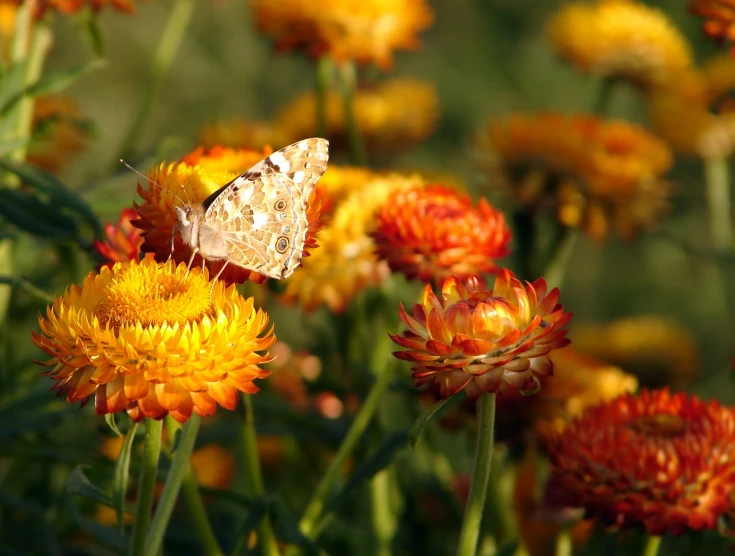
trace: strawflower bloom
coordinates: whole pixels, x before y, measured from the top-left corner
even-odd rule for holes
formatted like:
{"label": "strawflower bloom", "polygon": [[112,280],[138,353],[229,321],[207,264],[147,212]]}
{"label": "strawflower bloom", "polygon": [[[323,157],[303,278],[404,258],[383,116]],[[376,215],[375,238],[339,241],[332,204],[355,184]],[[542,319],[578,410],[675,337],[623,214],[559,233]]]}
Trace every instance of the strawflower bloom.
{"label": "strawflower bloom", "polygon": [[[416,145],[431,135],[436,127],[439,114],[439,100],[434,85],[418,79],[404,77],[387,80],[371,87],[362,86],[355,91],[353,99],[354,112],[361,135],[369,151],[378,154],[394,153]],[[287,143],[316,134],[317,104],[316,94],[312,91],[297,97],[284,107],[276,117],[276,126]],[[342,94],[336,90],[329,90],[326,96],[325,111],[326,133],[333,145],[346,147],[349,142]]]}
{"label": "strawflower bloom", "polygon": [[35,98],[33,105],[32,128],[32,139],[29,145],[27,158],[30,163],[53,173],[59,173],[67,167],[75,155],[79,154],[85,147],[89,135],[86,122],[77,103],[70,98],[54,95],[48,95]]}
{"label": "strawflower bloom", "polygon": [[636,125],[621,121],[604,121],[591,116],[569,116],[552,113],[544,113],[537,115],[515,115],[491,122],[488,129],[488,146],[495,158],[494,178],[505,186],[520,203],[534,210],[556,210],[558,220],[567,227],[580,227],[596,241],[605,240],[611,226],[623,239],[631,240],[640,229],[653,227],[668,207],[667,200],[671,186],[662,178],[672,166],[672,154],[665,143]]}
{"label": "strawflower bloom", "polygon": [[565,328],[572,316],[557,303],[560,291],[556,288],[547,293],[547,286],[542,278],[524,285],[508,269],[502,269],[491,292],[478,276],[469,277],[464,283],[452,276],[443,283],[440,299],[427,284],[420,303],[415,304],[410,315],[401,305],[399,316],[408,329],[401,334],[390,337],[406,351],[393,352],[396,357],[416,364],[412,369],[416,387],[426,384],[436,389],[443,399],[465,388],[468,398],[477,399],[483,392],[496,393],[510,387],[531,394],[540,388],[539,378],[553,374],[553,366],[548,356],[550,350],[568,345]]}
{"label": "strawflower bloom", "polygon": [[661,11],[641,3],[628,0],[602,0],[595,3],[574,3],[563,6],[549,21],[547,31],[552,44],[558,54],[580,71],[606,77],[625,78],[645,88],[654,85],[692,66],[692,56],[690,46],[681,34]]}
{"label": "strawflower bloom", "polygon": [[452,275],[461,280],[473,275],[499,271],[496,261],[509,253],[510,231],[501,212],[494,208],[483,197],[475,207],[468,196],[439,185],[397,191],[376,214],[376,226],[372,236],[376,243],[378,255],[389,263],[391,270],[404,273],[407,278],[440,284]]}
{"label": "strawflower bloom", "polygon": [[300,49],[315,57],[326,55],[339,62],[350,61],[375,64],[382,69],[389,69],[393,62],[393,53],[398,50],[413,50],[419,46],[418,33],[428,27],[433,21],[433,13],[428,3],[424,0],[324,0],[318,3],[305,0],[283,0],[276,2],[268,0],[252,0],[251,4],[255,22],[260,32],[274,40],[276,48],[280,50]]}
{"label": "strawflower bloom", "polygon": [[640,315],[599,323],[587,323],[576,328],[571,335],[576,349],[588,355],[601,358],[620,366],[637,375],[646,387],[660,387],[667,385],[679,390],[691,389],[699,373],[701,365],[697,343],[691,331],[672,319],[656,315]]}
{"label": "strawflower bloom", "polygon": [[546,443],[552,467],[552,477],[562,488],[568,505],[585,508],[588,514],[621,528],[643,526],[650,535],[680,534],[688,530],[714,529],[719,517],[732,507],[730,498],[735,492],[735,445],[732,441],[735,430],[735,410],[723,406],[716,400],[705,402],[683,393],[673,394],[665,390],[644,391],[638,396],[628,394],[586,410],[581,416],[562,428],[549,434]]}
{"label": "strawflower bloom", "polygon": [[254,308],[252,299],[244,300],[233,286],[227,287],[220,280],[214,283],[197,267],[187,273],[184,263],[175,268],[173,261],[161,265],[147,255],[143,260],[117,264],[87,277],[81,287],[73,285],[47,309],[46,317],[39,316],[40,334],[33,332],[33,342],[53,358],[43,364],[52,367],[48,374],[56,383],[53,388],[70,403],[86,403],[94,396],[96,413],[103,414],[125,411],[137,422],[146,417],[160,419],[169,414],[183,423],[194,413],[203,416],[212,415],[218,405],[234,410],[240,392],[255,393],[258,389],[253,380],[269,375],[258,366],[270,360],[259,352],[269,349],[275,340],[272,329],[267,329],[267,314]]}
{"label": "strawflower bloom", "polygon": [[731,42],[735,41],[735,0],[689,0],[689,10],[705,19],[704,30],[708,35],[716,39]]}
{"label": "strawflower bloom", "polygon": [[735,106],[732,100],[732,91],[735,86],[735,59],[727,55],[720,55],[709,60],[702,69],[690,71],[652,92],[648,97],[648,104],[651,124],[655,132],[670,144],[675,149],[684,153],[697,155],[704,158],[722,158],[731,156],[735,150]]}
{"label": "strawflower bloom", "polygon": [[418,176],[406,176],[398,174],[376,176],[363,187],[352,192],[336,205],[330,218],[317,236],[319,247],[310,257],[302,262],[302,270],[286,279],[286,290],[282,299],[289,303],[298,303],[305,311],[311,311],[324,304],[333,312],[338,313],[345,310],[354,296],[365,289],[382,283],[390,274],[387,264],[379,259],[375,251],[375,243],[369,234],[375,226],[374,213],[387,202],[393,192],[400,189],[419,186],[424,181]]}
{"label": "strawflower bloom", "polygon": [[101,265],[111,267],[118,262],[127,262],[139,259],[140,249],[143,242],[140,229],[133,226],[132,221],[139,218],[138,212],[131,208],[124,208],[115,226],[106,222],[105,229],[106,241],[95,240],[93,244],[96,251],[106,262]]}
{"label": "strawflower bloom", "polygon": [[[271,153],[270,148],[260,151],[244,148],[237,149],[220,147],[208,149],[199,148],[183,157],[179,163],[162,163],[147,174],[150,181],[138,185],[138,192],[144,202],[134,205],[141,218],[133,223],[142,230],[144,241],[140,249],[146,253],[153,253],[158,261],[167,261],[169,257],[178,262],[188,262],[191,255],[191,248],[183,242],[179,234],[174,234],[174,249],[171,253],[171,237],[177,221],[175,206],[180,206],[182,201],[188,199],[192,205],[200,203],[223,185],[245,171]],[[314,188],[310,196],[307,217],[309,226],[304,247],[303,257],[308,257],[317,244],[313,237],[320,227],[319,216],[321,205],[319,188]],[[229,263],[219,278],[227,283],[241,283],[250,280],[256,283],[265,282],[266,276]],[[218,274],[225,261],[206,261],[205,265],[213,276]],[[197,253],[191,266],[201,266],[202,258]]]}

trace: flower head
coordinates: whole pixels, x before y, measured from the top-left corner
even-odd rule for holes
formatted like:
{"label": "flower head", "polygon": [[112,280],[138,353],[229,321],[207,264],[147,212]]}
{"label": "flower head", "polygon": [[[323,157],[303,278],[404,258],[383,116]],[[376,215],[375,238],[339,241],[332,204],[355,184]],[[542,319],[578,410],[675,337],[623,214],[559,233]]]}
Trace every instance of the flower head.
{"label": "flower head", "polygon": [[621,77],[645,87],[654,85],[692,66],[692,57],[689,45],[681,34],[660,10],[630,0],[602,0],[592,4],[576,3],[565,5],[550,19],[548,26],[548,35],[558,54],[583,72],[609,77]]}
{"label": "flower head", "polygon": [[72,100],[68,98],[54,95],[36,97],[33,106],[33,136],[28,148],[28,161],[35,165],[53,173],[61,172],[67,167],[73,156],[82,151],[86,144],[88,136],[86,125],[78,105]]}
{"label": "flower head", "polygon": [[103,242],[98,240],[94,240],[94,248],[107,262],[102,265],[110,267],[117,262],[128,262],[134,260],[138,260],[143,239],[140,230],[132,225],[132,221],[137,219],[139,216],[135,209],[129,208],[125,208],[121,213],[116,227],[109,223],[105,224],[105,233],[107,240]]}
{"label": "flower head", "polygon": [[[248,169],[269,154],[270,150],[259,151],[244,148],[238,149],[215,147],[209,149],[200,148],[183,157],[180,163],[162,163],[148,173],[149,182],[144,185],[138,185],[138,192],[144,203],[134,205],[141,218],[134,224],[142,229],[144,240],[140,250],[155,254],[156,260],[165,261],[170,257],[177,262],[188,262],[191,256],[191,249],[174,231],[177,220],[176,207],[186,200],[193,205],[198,205],[223,185]],[[316,187],[309,197],[307,215],[309,226],[306,236],[303,257],[309,257],[309,249],[316,247],[315,233],[321,227],[318,222],[321,204]],[[267,277],[256,272],[229,264],[219,278],[228,283],[241,283],[249,280],[261,284]],[[204,263],[213,275],[218,274],[225,261],[208,261]],[[202,259],[197,253],[191,266],[202,265]],[[174,240],[173,253],[171,249],[171,238],[173,234]]]}
{"label": "flower head", "polygon": [[672,166],[672,155],[665,143],[635,125],[621,121],[602,121],[590,116],[569,116],[548,113],[537,115],[516,115],[491,123],[488,130],[489,146],[496,157],[498,177],[521,203],[536,209],[555,209],[559,220],[564,226],[581,227],[597,241],[604,240],[611,226],[625,239],[632,239],[640,228],[652,227],[667,208],[668,184],[661,178]]}
{"label": "flower head", "polygon": [[679,534],[687,530],[713,529],[719,516],[732,507],[729,498],[735,491],[735,445],[731,442],[735,431],[735,410],[721,406],[716,400],[705,402],[685,394],[673,394],[666,390],[643,391],[638,396],[627,394],[586,410],[581,416],[562,428],[549,434],[546,442],[551,462],[553,477],[564,490],[568,505],[586,508],[588,514],[620,527],[643,525],[650,535]]}
{"label": "flower head", "polygon": [[735,60],[731,56],[721,55],[710,59],[701,70],[693,70],[684,74],[653,91],[648,97],[649,111],[653,129],[675,149],[685,153],[695,154],[705,158],[716,157],[730,157],[735,150],[735,107],[731,101],[732,91],[735,86]]}
{"label": "flower head", "polygon": [[320,2],[311,2],[307,0],[282,0],[278,2],[267,0],[253,0],[252,6],[255,22],[260,32],[272,38],[277,49],[302,49],[315,58],[326,54],[337,61],[354,61],[364,63],[374,63],[385,70],[392,65],[394,51],[414,49],[419,45],[418,33],[429,26],[433,19],[433,13],[426,0],[324,0]]}
{"label": "flower head", "polygon": [[82,287],[72,286],[49,307],[45,318],[39,317],[41,334],[33,333],[33,341],[52,358],[45,364],[52,367],[48,374],[56,383],[53,389],[70,402],[87,402],[94,394],[96,413],[102,414],[126,411],[137,422],[145,417],[160,419],[169,414],[183,423],[194,413],[203,416],[214,414],[217,404],[234,410],[239,392],[254,393],[258,390],[253,381],[269,374],[257,366],[268,361],[267,355],[258,354],[276,341],[271,330],[266,330],[267,316],[238,294],[234,286],[226,287],[219,281],[213,284],[197,267],[187,273],[185,265],[174,266],[172,261],[161,265],[148,256],[142,260],[116,264],[86,278]]}
{"label": "flower head", "polygon": [[409,330],[390,338],[407,350],[393,353],[397,358],[417,363],[412,369],[416,386],[427,384],[438,389],[443,398],[465,389],[469,398],[478,398],[483,392],[495,393],[510,386],[524,392],[538,391],[539,378],[552,374],[552,365],[548,357],[550,350],[568,345],[565,328],[571,317],[558,302],[559,292],[556,288],[549,292],[543,279],[524,285],[506,268],[498,274],[493,290],[489,291],[479,277],[471,276],[464,283],[452,276],[444,282],[440,299],[435,295],[430,285],[426,286],[420,303],[415,304],[410,316],[401,305],[399,316]]}
{"label": "flower head", "polygon": [[[418,176],[404,176],[396,174],[374,175],[361,189],[357,189],[346,195],[335,207],[325,226],[318,234],[319,247],[309,259],[303,261],[302,271],[291,276],[287,281],[283,299],[287,302],[297,302],[306,310],[312,310],[322,304],[327,305],[333,313],[343,311],[355,295],[365,288],[379,284],[390,275],[386,262],[378,260],[373,239],[369,235],[375,224],[374,214],[390,197],[393,192],[402,188],[412,187],[423,182]],[[343,172],[342,176],[351,176],[353,172]],[[343,185],[341,191],[343,195],[348,186]],[[332,183],[334,190],[340,193],[340,189]]]}
{"label": "flower head", "polygon": [[704,30],[708,35],[716,39],[732,42],[735,41],[735,1],[731,0],[689,0],[689,10],[705,19]]}
{"label": "flower head", "polygon": [[[417,144],[428,137],[435,129],[439,114],[439,101],[435,88],[431,83],[411,78],[394,78],[370,87],[361,87],[355,91],[353,103],[358,127],[369,151],[377,154],[394,153]],[[316,96],[313,91],[297,97],[282,109],[276,117],[276,126],[287,143],[316,133]],[[348,133],[343,101],[340,91],[329,90],[326,97],[325,116],[326,134],[336,147],[348,145]]]}
{"label": "flower head", "polygon": [[376,227],[372,234],[380,257],[386,260],[393,271],[402,271],[407,277],[440,284],[452,275],[461,280],[472,275],[499,271],[495,261],[509,254],[510,231],[501,212],[494,208],[483,198],[475,208],[467,196],[439,185],[396,191],[376,215]]}

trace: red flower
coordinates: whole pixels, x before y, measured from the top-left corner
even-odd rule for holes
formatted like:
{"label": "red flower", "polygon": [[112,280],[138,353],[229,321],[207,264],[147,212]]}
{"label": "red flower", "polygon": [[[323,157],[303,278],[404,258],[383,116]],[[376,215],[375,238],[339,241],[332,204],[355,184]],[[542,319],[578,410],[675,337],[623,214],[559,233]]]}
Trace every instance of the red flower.
{"label": "red flower", "polygon": [[134,208],[124,208],[115,227],[108,222],[105,226],[105,234],[108,240],[103,242],[98,240],[93,241],[96,250],[107,262],[101,264],[98,268],[105,266],[110,268],[117,262],[127,262],[139,259],[140,248],[143,242],[141,230],[133,226],[132,221],[140,218]]}
{"label": "red flower", "polygon": [[496,260],[509,254],[508,244],[512,236],[502,213],[494,208],[483,198],[475,208],[467,196],[441,186],[421,187],[396,192],[377,214],[377,225],[373,235],[379,256],[387,261],[392,270],[402,272],[410,279],[416,277],[425,282],[441,283],[452,275],[461,280],[476,274],[498,272]]}
{"label": "red flower", "polygon": [[681,534],[685,530],[715,529],[719,516],[731,508],[730,498],[735,492],[735,409],[721,406],[716,400],[708,402],[683,394],[673,394],[665,390],[643,391],[639,396],[626,394],[606,403],[589,408],[579,417],[563,428],[546,434],[553,477],[565,490],[566,504],[585,508],[589,514],[620,527],[643,525],[650,535]]}

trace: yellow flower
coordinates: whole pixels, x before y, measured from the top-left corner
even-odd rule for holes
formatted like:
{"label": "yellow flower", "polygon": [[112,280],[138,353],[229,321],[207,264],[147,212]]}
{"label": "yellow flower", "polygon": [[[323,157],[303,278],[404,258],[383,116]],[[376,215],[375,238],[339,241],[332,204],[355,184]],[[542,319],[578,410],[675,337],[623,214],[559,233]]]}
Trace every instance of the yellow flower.
{"label": "yellow flower", "polygon": [[650,387],[660,387],[669,385],[678,390],[686,390],[691,387],[699,373],[700,363],[696,342],[690,331],[671,319],[653,315],[645,315],[619,319],[605,323],[590,323],[576,329],[572,335],[575,347],[582,352],[610,361],[636,374],[644,384]]}
{"label": "yellow flower", "polygon": [[735,86],[735,61],[731,56],[723,55],[712,58],[700,71],[689,71],[649,94],[649,111],[653,129],[677,150],[706,158],[715,157],[729,157],[735,150],[735,107],[730,99],[732,90]]}
{"label": "yellow flower", "polygon": [[622,121],[603,121],[591,116],[569,116],[547,113],[536,115],[515,115],[490,123],[488,130],[489,147],[495,156],[499,181],[505,184],[519,202],[536,210],[555,208],[559,221],[566,226],[583,228],[594,240],[604,240],[611,226],[624,239],[632,239],[640,228],[652,228],[666,210],[669,185],[662,177],[672,166],[672,156],[666,144],[636,125]]}
{"label": "yellow flower", "polygon": [[374,242],[369,234],[375,226],[374,214],[394,191],[422,183],[418,176],[403,176],[395,174],[375,177],[362,188],[350,194],[336,206],[332,217],[316,237],[320,247],[302,262],[303,268],[287,280],[284,301],[297,302],[306,310],[312,310],[324,302],[333,312],[343,311],[358,292],[368,287],[377,285],[389,276],[388,264],[378,259]]}
{"label": "yellow flower", "polygon": [[73,157],[85,147],[88,136],[86,125],[78,105],[71,99],[59,96],[50,95],[36,98],[33,105],[33,137],[29,146],[27,158],[29,162],[50,172],[57,173],[65,169]]}
{"label": "yellow flower", "polygon": [[540,378],[551,375],[553,366],[548,357],[550,350],[568,345],[565,328],[572,316],[558,303],[559,289],[548,290],[543,278],[524,285],[506,268],[499,273],[492,290],[488,290],[479,277],[471,276],[464,283],[452,276],[443,283],[439,298],[427,284],[420,302],[414,305],[410,315],[401,305],[399,315],[407,330],[400,335],[391,336],[392,340],[406,350],[393,353],[397,358],[415,363],[412,374],[417,386],[427,384],[444,398],[464,389],[470,399],[478,399],[483,392],[492,393],[514,388],[525,393],[533,393],[540,388]]}
{"label": "yellow flower", "polygon": [[102,414],[126,411],[137,422],[145,417],[160,419],[170,414],[180,422],[186,421],[193,412],[203,416],[212,415],[218,404],[234,410],[239,392],[254,393],[258,390],[253,381],[269,374],[257,366],[268,361],[268,357],[257,352],[267,349],[276,340],[271,329],[266,331],[267,315],[254,307],[252,299],[243,299],[233,286],[227,288],[219,281],[213,284],[197,267],[187,274],[184,264],[174,268],[173,261],[160,265],[148,256],[139,262],[118,263],[86,278],[82,287],[73,285],[48,308],[46,317],[38,317],[42,334],[33,333],[33,341],[53,358],[45,364],[53,368],[47,373],[56,383],[53,388],[69,402],[87,402],[94,394],[96,413]]}
{"label": "yellow flower", "polygon": [[643,87],[654,85],[691,66],[692,58],[689,44],[663,13],[644,4],[628,0],[602,0],[593,4],[574,3],[562,7],[549,21],[547,31],[552,44],[560,56],[571,63],[580,71],[608,77],[616,77],[628,79]]}
{"label": "yellow flower", "polygon": [[366,63],[374,63],[385,70],[392,65],[394,51],[414,49],[419,45],[418,33],[429,26],[433,19],[433,13],[426,0],[324,0],[317,2],[306,0],[252,0],[253,15],[259,31],[273,39],[277,49],[303,49],[314,57],[328,55],[337,61],[349,60]]}
{"label": "yellow flower", "polygon": [[[421,80],[409,78],[398,78],[389,80],[370,88],[361,88],[356,91],[354,99],[354,109],[359,130],[371,152],[389,153],[415,145],[429,136],[435,129],[439,112],[439,100],[433,85]],[[316,97],[313,91],[297,97],[281,110],[276,119],[276,125],[288,143],[316,134]],[[347,145],[347,132],[343,101],[338,91],[330,90],[326,99],[326,133],[333,145]]]}

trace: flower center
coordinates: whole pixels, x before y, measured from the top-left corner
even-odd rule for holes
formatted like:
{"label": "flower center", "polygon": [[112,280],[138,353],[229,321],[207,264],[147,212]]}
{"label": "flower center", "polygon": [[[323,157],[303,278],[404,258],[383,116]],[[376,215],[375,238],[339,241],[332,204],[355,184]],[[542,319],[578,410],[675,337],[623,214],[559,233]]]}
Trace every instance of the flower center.
{"label": "flower center", "polygon": [[214,314],[210,298],[211,285],[199,272],[192,272],[182,281],[184,269],[173,273],[160,267],[132,265],[115,276],[105,288],[103,295],[93,312],[103,326],[107,325],[116,330],[121,326],[140,324],[143,327],[167,324],[183,324],[200,320],[203,316]]}
{"label": "flower center", "polygon": [[636,432],[651,437],[673,438],[681,435],[685,433],[687,429],[686,421],[679,416],[667,414],[658,414],[656,415],[642,416],[630,423],[629,427]]}

